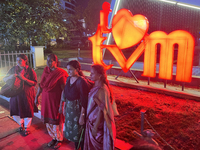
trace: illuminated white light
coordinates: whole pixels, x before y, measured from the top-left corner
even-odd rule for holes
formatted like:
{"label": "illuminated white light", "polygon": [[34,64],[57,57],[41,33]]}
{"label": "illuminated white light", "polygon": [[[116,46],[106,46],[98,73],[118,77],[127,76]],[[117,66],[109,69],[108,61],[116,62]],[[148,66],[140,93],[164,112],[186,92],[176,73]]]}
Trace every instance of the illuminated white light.
{"label": "illuminated white light", "polygon": [[111,33],[108,34],[108,38],[106,44],[107,46],[110,40],[111,34]]}
{"label": "illuminated white light", "polygon": [[158,0],[161,1],[169,3],[176,4],[177,2],[166,0]]}
{"label": "illuminated white light", "polygon": [[168,0],[157,0],[160,1],[170,3],[179,5],[192,8],[196,9],[200,9],[200,7],[195,6],[182,3]]}
{"label": "illuminated white light", "polygon": [[116,8],[114,14],[116,14],[118,10],[119,6],[121,0],[118,0],[118,2],[116,6]]}
{"label": "illuminated white light", "polygon": [[[121,0],[118,0],[117,3],[114,14],[116,14],[119,8],[119,5]],[[110,32],[108,35],[108,38],[106,42],[106,45],[108,45],[110,40],[111,34]]]}
{"label": "illuminated white light", "polygon": [[200,7],[198,7],[194,6],[181,3],[176,3],[179,5],[192,8],[196,9],[200,9]]}

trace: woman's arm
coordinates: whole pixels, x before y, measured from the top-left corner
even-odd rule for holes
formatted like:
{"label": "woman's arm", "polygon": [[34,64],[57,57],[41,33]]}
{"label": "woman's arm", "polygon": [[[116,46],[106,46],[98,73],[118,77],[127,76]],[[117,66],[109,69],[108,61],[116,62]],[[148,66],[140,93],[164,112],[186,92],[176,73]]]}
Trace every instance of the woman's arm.
{"label": "woman's arm", "polygon": [[64,117],[65,115],[65,111],[66,107],[65,109],[66,102],[62,101],[60,101],[59,112],[59,113],[63,113]]}
{"label": "woman's arm", "polygon": [[32,86],[35,85],[35,82],[26,78],[24,78],[23,81],[24,81],[28,84]]}
{"label": "woman's arm", "polygon": [[34,70],[30,71],[28,71],[30,76],[31,76],[31,79],[27,79],[22,73],[18,74],[18,76],[17,77],[21,79],[21,80],[25,82],[31,86],[35,86],[37,83],[37,76]]}
{"label": "woman's arm", "polygon": [[85,123],[85,110],[82,106],[81,111],[81,113],[79,119],[79,123],[80,125],[84,125]]}
{"label": "woman's arm", "polygon": [[35,103],[37,106],[38,102],[38,98],[42,92],[42,88],[39,86],[41,85],[39,85],[35,99]]}
{"label": "woman's arm", "polygon": [[64,117],[65,116],[65,112],[67,111],[65,111],[66,109],[65,105],[66,106],[65,98],[64,91],[63,89],[61,96],[61,99],[59,107],[59,113],[63,113]]}
{"label": "woman's arm", "polygon": [[84,125],[85,123],[85,119],[86,115],[85,117],[87,107],[88,99],[88,94],[89,92],[87,83],[85,79],[81,79],[80,82],[79,86],[80,92],[80,102],[82,107],[81,108],[81,113],[79,119],[79,123],[80,125]]}
{"label": "woman's arm", "polygon": [[16,76],[18,77],[23,81],[32,86],[36,84],[35,82],[24,77],[24,75],[20,74]]}

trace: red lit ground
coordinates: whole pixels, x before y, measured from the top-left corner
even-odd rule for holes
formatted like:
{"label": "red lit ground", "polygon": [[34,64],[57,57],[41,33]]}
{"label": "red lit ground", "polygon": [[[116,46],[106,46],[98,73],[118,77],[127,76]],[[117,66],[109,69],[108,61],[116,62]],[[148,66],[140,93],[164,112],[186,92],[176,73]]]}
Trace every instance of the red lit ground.
{"label": "red lit ground", "polygon": [[[182,149],[186,150],[193,149],[199,149],[200,145],[200,103],[192,100],[186,100],[160,94],[147,92],[133,89],[112,86],[113,91],[116,101],[120,115],[120,116],[116,118],[117,138],[120,139],[127,141],[125,142],[133,143],[137,136],[133,134],[134,129],[140,133],[140,126],[141,122],[140,115],[140,110],[145,108],[146,112],[146,118],[155,129],[160,135],[164,139],[173,147],[176,149]],[[156,134],[154,138],[162,148],[166,149],[166,145]],[[144,129],[150,129],[150,127],[145,121]]]}
{"label": "red lit ground", "polygon": [[[132,144],[138,137],[132,133],[135,130],[140,132],[141,121],[140,116],[140,110],[145,108],[146,112],[146,118],[159,134],[165,140],[172,146],[176,149],[189,150],[195,150],[199,149],[200,145],[200,102],[189,100],[181,99],[170,96],[143,91],[134,89],[124,88],[115,86],[111,86],[114,94],[120,115],[120,116],[116,118],[117,138],[123,140]],[[158,142],[163,149],[166,145],[159,137],[155,135],[154,139]],[[36,71],[38,78],[38,82],[40,81],[41,75],[44,69],[37,69]],[[200,90],[195,88],[191,93],[197,94]],[[150,127],[145,121],[144,129],[150,129]],[[180,87],[170,87],[174,90],[182,89]],[[135,82],[132,78],[127,82]],[[89,73],[84,71],[84,73],[87,77]],[[159,88],[163,88],[163,85],[157,85]],[[186,92],[189,89],[185,89]],[[151,83],[152,85],[156,83]],[[142,84],[142,82],[139,83]]]}

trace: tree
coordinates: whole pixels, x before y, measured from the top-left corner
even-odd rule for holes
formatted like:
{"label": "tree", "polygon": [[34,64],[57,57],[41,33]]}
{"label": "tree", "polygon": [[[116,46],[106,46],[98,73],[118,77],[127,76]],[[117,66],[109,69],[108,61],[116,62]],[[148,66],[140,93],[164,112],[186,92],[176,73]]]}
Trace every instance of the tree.
{"label": "tree", "polygon": [[[84,12],[84,16],[87,27],[87,29],[88,29],[92,32],[96,32],[97,26],[99,24],[100,16],[100,10],[102,10],[102,4],[106,1],[104,0],[99,0],[97,1],[93,0],[89,0],[88,5],[85,10]],[[111,3],[111,0],[105,0],[110,3]]]}
{"label": "tree", "polygon": [[0,15],[1,19],[0,26],[0,36],[1,40],[8,41],[8,42],[20,40],[21,42],[32,40],[35,45],[44,45],[45,42],[50,40],[52,38],[59,38],[57,37],[62,36],[66,37],[67,35],[67,28],[68,28],[66,24],[63,20],[62,15],[66,12],[61,8],[59,0],[4,0],[4,1],[0,3]]}

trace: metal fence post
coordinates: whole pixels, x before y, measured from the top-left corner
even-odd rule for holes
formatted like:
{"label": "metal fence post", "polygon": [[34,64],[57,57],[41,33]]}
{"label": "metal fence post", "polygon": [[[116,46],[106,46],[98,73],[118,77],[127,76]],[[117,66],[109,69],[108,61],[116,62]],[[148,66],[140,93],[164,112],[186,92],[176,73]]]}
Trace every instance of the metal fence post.
{"label": "metal fence post", "polygon": [[142,110],[140,111],[141,115],[141,133],[143,136],[144,124],[144,115],[146,111],[147,110]]}
{"label": "metal fence post", "polygon": [[4,50],[4,67],[6,67],[6,54]]}
{"label": "metal fence post", "polygon": [[2,68],[3,67],[2,64],[2,55],[0,51],[0,67]]}
{"label": "metal fence post", "polygon": [[30,52],[32,53],[33,57],[33,69],[36,69],[36,62],[35,53],[35,49],[32,45],[31,47],[31,51]]}
{"label": "metal fence post", "polygon": [[8,56],[8,65],[10,69],[10,57],[9,50],[7,54]]}
{"label": "metal fence post", "polygon": [[14,66],[15,62],[13,52],[12,50],[12,66]]}

